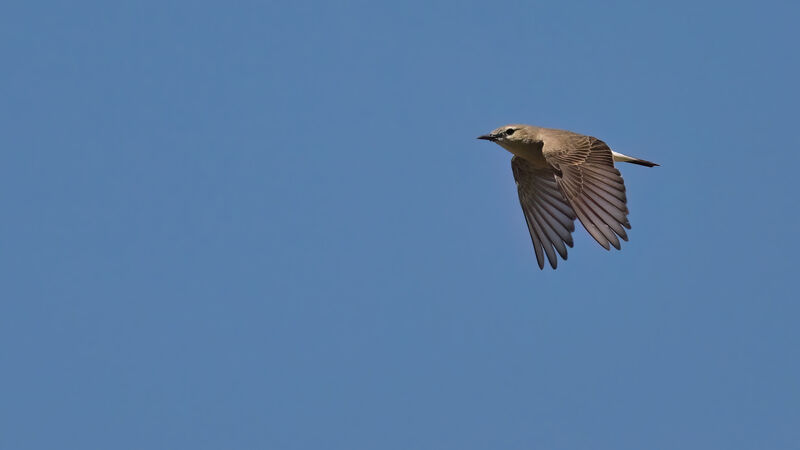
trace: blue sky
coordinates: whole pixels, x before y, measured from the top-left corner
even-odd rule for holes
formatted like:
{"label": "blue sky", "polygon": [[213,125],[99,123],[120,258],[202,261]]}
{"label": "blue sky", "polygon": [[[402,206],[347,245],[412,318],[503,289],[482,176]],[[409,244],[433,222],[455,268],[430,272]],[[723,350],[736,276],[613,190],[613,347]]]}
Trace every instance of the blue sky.
{"label": "blue sky", "polygon": [[[788,449],[800,446],[800,352],[796,172],[800,135],[797,131],[800,69],[795,21],[800,9],[792,2],[130,2],[14,2],[0,13],[0,120],[2,216],[0,223],[0,389],[0,448],[7,449],[644,449]],[[564,128],[601,137],[616,150],[661,163],[659,168],[624,166],[633,229],[621,252],[605,252],[579,225],[569,259],[556,270],[539,271],[516,195],[507,152],[475,137],[510,121]]]}

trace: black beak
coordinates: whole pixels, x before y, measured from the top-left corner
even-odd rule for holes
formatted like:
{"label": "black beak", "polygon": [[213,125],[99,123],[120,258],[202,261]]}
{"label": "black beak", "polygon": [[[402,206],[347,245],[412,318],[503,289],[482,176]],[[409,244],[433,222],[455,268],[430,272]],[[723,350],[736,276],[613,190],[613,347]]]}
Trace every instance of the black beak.
{"label": "black beak", "polygon": [[476,138],[478,139],[491,141],[495,141],[496,138],[492,135],[482,135]]}

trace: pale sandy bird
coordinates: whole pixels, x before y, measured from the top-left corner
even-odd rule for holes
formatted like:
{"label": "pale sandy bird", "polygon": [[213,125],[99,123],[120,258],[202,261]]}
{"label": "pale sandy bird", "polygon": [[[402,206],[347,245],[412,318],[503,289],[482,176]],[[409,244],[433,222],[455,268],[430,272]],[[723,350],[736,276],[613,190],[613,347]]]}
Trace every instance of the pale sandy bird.
{"label": "pale sandy bird", "polygon": [[557,267],[556,251],[563,259],[567,259],[567,246],[573,247],[574,219],[578,219],[597,242],[607,250],[612,246],[620,250],[620,238],[627,241],[626,228],[630,229],[624,182],[619,172],[614,166],[614,161],[626,162],[651,167],[658,164],[612,151],[607,144],[596,138],[567,131],[517,124],[500,127],[477,138],[494,142],[513,154],[511,162],[521,204],[535,251],[539,267],[543,270],[545,253],[553,269]]}

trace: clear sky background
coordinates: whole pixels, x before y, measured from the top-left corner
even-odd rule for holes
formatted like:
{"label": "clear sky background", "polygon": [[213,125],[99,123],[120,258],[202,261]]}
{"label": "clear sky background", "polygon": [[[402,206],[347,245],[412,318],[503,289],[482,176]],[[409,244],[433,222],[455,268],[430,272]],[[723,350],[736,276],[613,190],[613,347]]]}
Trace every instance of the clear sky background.
{"label": "clear sky background", "polygon": [[[798,292],[798,116],[800,68],[796,2],[414,2],[11,2],[5,2],[0,15],[0,188],[3,214],[0,223],[0,449],[47,449],[800,449],[800,296]],[[616,150],[663,164],[658,168],[623,165],[633,228],[622,252],[605,252],[578,226],[569,259],[556,270],[538,270],[505,151],[475,137],[510,121],[562,128],[601,137]]]}

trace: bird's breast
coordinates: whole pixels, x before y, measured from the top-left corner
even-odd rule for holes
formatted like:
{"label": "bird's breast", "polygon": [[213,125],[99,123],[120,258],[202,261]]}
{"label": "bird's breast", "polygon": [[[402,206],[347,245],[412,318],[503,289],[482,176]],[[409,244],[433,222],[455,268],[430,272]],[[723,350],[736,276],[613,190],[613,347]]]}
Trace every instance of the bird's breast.
{"label": "bird's breast", "polygon": [[526,160],[536,167],[541,168],[549,167],[549,165],[545,159],[542,151],[542,147],[541,143],[532,143],[528,144],[524,143],[502,143],[501,146],[505,149],[513,154]]}

